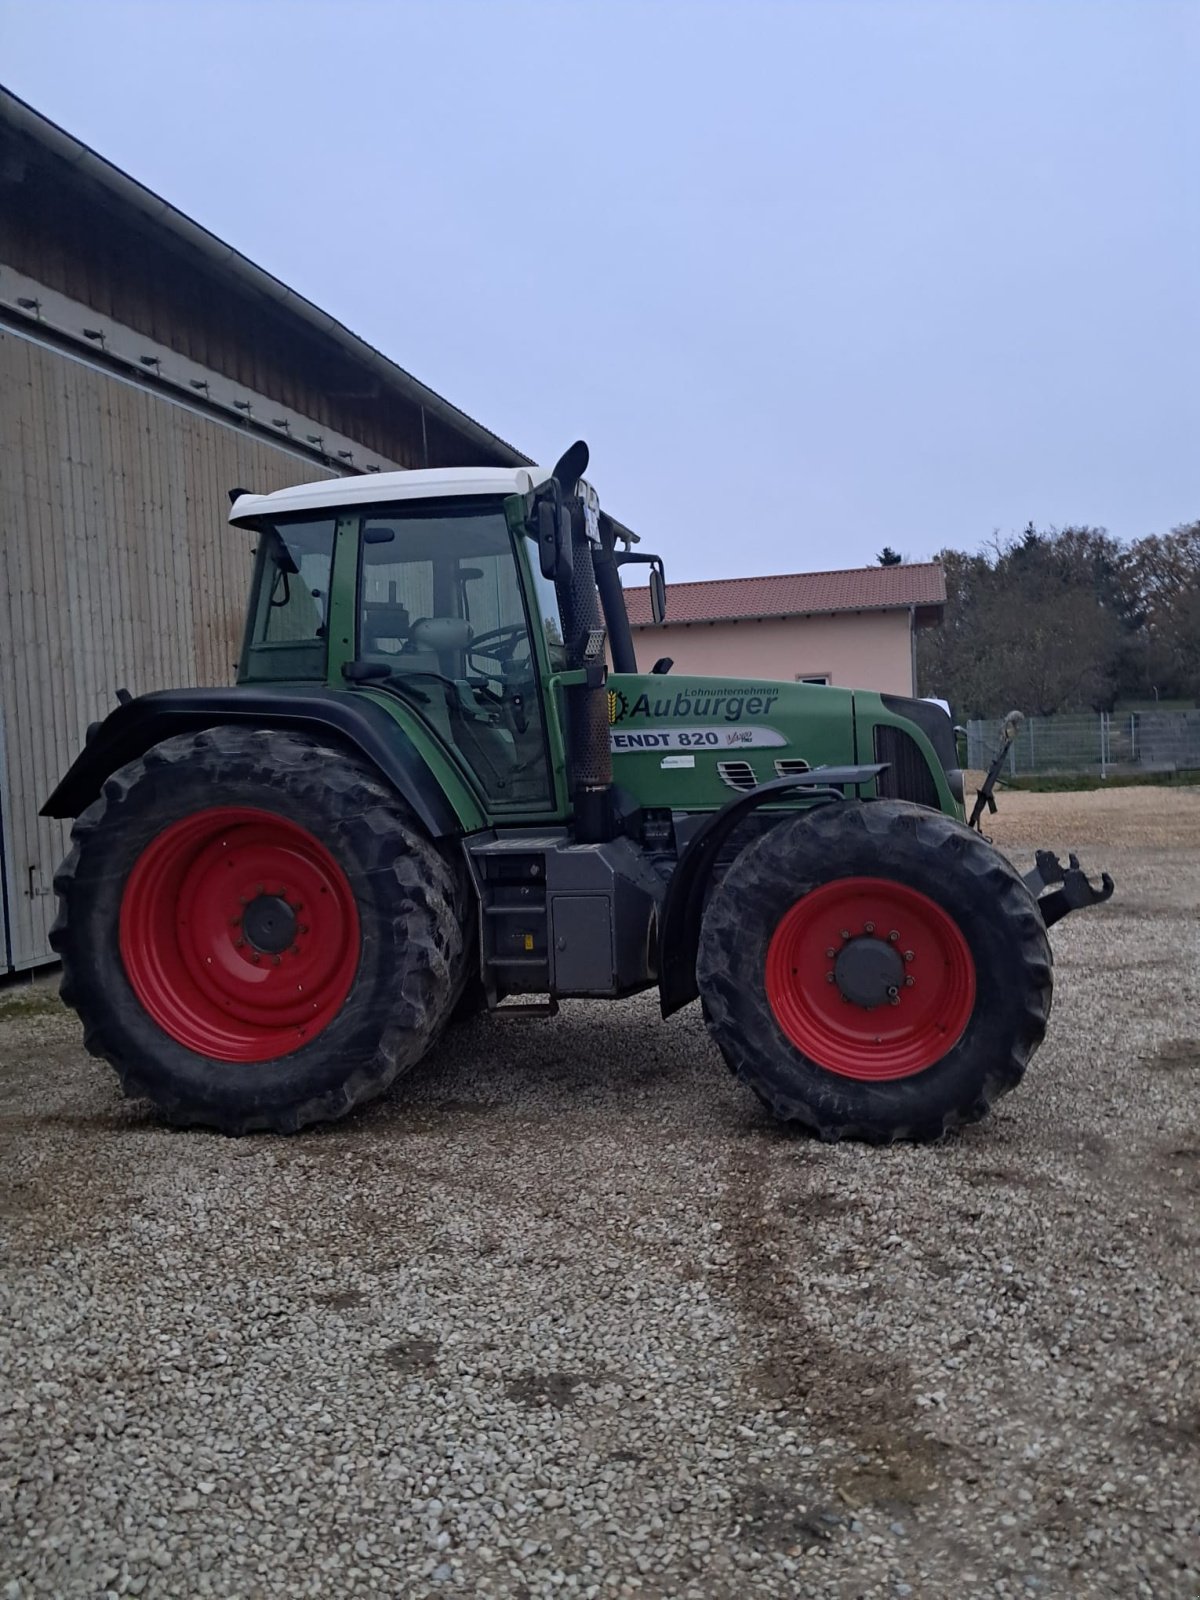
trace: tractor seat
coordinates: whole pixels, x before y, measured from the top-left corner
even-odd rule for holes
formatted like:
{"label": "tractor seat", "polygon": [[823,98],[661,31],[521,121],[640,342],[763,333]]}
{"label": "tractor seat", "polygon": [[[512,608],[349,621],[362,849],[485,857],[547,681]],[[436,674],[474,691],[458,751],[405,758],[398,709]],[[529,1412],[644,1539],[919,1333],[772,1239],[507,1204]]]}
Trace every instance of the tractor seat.
{"label": "tractor seat", "polygon": [[412,623],[409,634],[410,648],[418,652],[465,651],[469,646],[473,636],[473,631],[469,622],[463,618],[444,616],[418,618]]}
{"label": "tractor seat", "polygon": [[364,602],[361,632],[363,652],[369,655],[391,655],[403,648],[410,637],[410,617],[406,606],[394,601]]}

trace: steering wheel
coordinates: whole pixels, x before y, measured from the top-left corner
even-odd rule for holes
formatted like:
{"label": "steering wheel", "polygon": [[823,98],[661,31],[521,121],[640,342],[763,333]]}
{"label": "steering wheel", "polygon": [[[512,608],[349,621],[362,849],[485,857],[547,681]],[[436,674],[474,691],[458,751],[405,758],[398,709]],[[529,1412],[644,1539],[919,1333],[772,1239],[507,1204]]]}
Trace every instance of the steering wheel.
{"label": "steering wheel", "polygon": [[[505,668],[510,662],[519,645],[528,638],[526,626],[523,622],[501,626],[476,635],[472,640],[466,651],[468,661],[477,654],[498,662]],[[476,666],[477,671],[484,670]]]}

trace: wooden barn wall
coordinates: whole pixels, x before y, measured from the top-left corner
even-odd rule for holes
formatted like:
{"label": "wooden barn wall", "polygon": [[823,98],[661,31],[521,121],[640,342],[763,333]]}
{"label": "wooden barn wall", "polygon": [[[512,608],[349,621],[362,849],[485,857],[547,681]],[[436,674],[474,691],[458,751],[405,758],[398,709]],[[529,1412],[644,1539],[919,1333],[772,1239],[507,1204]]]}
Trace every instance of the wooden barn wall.
{"label": "wooden barn wall", "polygon": [[253,539],[227,523],[228,488],[244,483],[264,492],[331,474],[289,451],[0,328],[0,747],[5,753],[8,794],[1,796],[12,966],[29,966],[51,958],[47,937],[55,909],[51,878],[67,847],[67,826],[37,817],[38,809],[82,745],[86,726],[112,709],[118,686],[139,693],[166,687],[230,683],[235,675]]}
{"label": "wooden barn wall", "polygon": [[174,241],[42,152],[33,151],[25,181],[0,195],[0,259],[23,273],[208,368],[352,438],[403,467],[489,464],[488,453],[427,414],[423,433],[420,405],[385,389],[381,376],[358,364],[326,338]]}

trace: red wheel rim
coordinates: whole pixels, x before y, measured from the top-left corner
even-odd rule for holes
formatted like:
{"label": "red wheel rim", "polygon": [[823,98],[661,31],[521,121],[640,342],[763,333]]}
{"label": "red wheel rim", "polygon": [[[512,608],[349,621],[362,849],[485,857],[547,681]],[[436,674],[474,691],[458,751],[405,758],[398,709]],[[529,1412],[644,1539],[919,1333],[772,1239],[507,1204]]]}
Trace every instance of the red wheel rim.
{"label": "red wheel rim", "polygon": [[142,852],[126,882],[120,911],[119,946],[125,971],[138,1000],[160,1028],[185,1047],[203,1056],[231,1062],[258,1062],[289,1054],[319,1034],[341,1010],[356,972],[360,951],[359,919],[349,882],[329,851],[305,829],[276,814],[247,808],[221,807],[201,811],[169,826]]}
{"label": "red wheel rim", "polygon": [[[926,895],[892,880],[858,877],[828,882],[797,901],[780,920],[768,947],[765,980],[767,998],[779,1026],[796,1048],[817,1065],[848,1078],[872,1081],[892,1080],[920,1073],[939,1061],[960,1039],[973,1012],[976,992],[975,964],[966,941],[953,919]],[[880,1003],[865,1005],[846,996],[848,960],[881,972]]]}

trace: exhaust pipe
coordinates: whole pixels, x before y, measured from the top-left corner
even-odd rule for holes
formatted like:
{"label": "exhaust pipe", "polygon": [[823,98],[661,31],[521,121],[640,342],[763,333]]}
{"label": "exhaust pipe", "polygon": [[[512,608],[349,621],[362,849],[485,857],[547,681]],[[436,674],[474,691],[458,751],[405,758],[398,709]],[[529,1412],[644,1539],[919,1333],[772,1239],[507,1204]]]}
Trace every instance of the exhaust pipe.
{"label": "exhaust pipe", "polygon": [[570,665],[587,673],[586,683],[568,688],[569,768],[577,837],[584,842],[602,842],[613,837],[612,764],[606,683],[605,631],[598,603],[592,545],[587,535],[583,506],[574,495],[570,501],[573,559],[570,572],[559,585],[559,597],[570,645]]}

